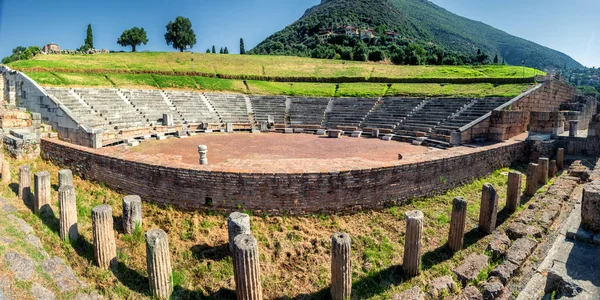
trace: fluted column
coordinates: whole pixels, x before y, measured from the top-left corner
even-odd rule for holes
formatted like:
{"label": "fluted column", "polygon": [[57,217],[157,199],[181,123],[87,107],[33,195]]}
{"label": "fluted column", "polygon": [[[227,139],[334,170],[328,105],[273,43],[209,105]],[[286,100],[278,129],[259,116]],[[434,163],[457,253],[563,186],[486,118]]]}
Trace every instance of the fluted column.
{"label": "fluted column", "polygon": [[418,275],[421,259],[422,237],[424,216],[421,211],[413,210],[415,211],[409,211],[405,213],[406,225],[405,242],[404,247],[403,268],[405,273],[410,276]]}
{"label": "fluted column", "polygon": [[496,190],[491,184],[487,183],[483,185],[479,219],[479,228],[483,233],[490,234],[495,230],[497,218],[498,204],[498,196]]}
{"label": "fluted column", "polygon": [[10,164],[8,161],[4,160],[2,164],[2,182],[4,183],[8,183],[11,181]]}
{"label": "fluted column", "polygon": [[173,290],[171,275],[172,275],[172,268],[170,260],[170,255],[167,234],[161,229],[151,229],[145,234],[146,240],[147,269],[149,280],[150,288],[154,297],[161,299],[169,299]]}
{"label": "fluted column", "polygon": [[511,212],[517,211],[516,210],[521,201],[522,185],[522,173],[514,171],[510,171],[508,175],[507,192],[506,208]]}
{"label": "fluted column", "polygon": [[127,235],[133,233],[138,223],[141,229],[142,221],[142,202],[140,197],[136,195],[128,195],[123,198],[122,205],[123,208],[122,219],[124,231]]}
{"label": "fluted column", "polygon": [[68,169],[61,169],[63,170],[59,170],[58,175],[59,188],[66,185],[70,185],[73,186],[72,173],[72,171]]}
{"label": "fluted column", "polygon": [[564,169],[564,148],[559,148],[557,151],[557,160],[556,158],[557,164],[557,169],[560,170]]}
{"label": "fluted column", "polygon": [[25,201],[23,202],[27,202],[30,200],[31,190],[31,185],[30,170],[29,166],[21,166],[19,169],[19,180],[18,195],[19,199]]}
{"label": "fluted column", "polygon": [[79,236],[78,231],[77,217],[76,198],[75,190],[73,186],[69,185],[65,185],[60,187],[58,191],[58,195],[60,210],[60,236],[61,240],[69,240],[73,241],[77,240]]}
{"label": "fluted column", "polygon": [[537,191],[538,185],[538,171],[539,165],[534,163],[530,163],[528,166],[526,182],[526,187],[525,194],[528,196],[534,196]]}
{"label": "fluted column", "polygon": [[548,158],[539,158],[538,163],[538,184],[545,185],[548,181],[549,160]]}
{"label": "fluted column", "polygon": [[47,171],[43,171],[34,173],[34,196],[33,207],[34,213],[42,212],[50,209],[51,199],[51,188],[50,175]]}
{"label": "fluted column", "polygon": [[229,215],[228,221],[228,229],[229,247],[230,251],[233,251],[233,243],[236,236],[242,234],[251,234],[250,229],[250,220],[249,215],[242,213],[238,212],[234,212]]}
{"label": "fluted column", "polygon": [[461,250],[463,246],[464,235],[464,231],[466,219],[467,209],[467,201],[462,197],[456,197],[453,201],[453,206],[452,210],[450,227],[448,241],[448,246],[451,251],[455,252]]}
{"label": "fluted column", "polygon": [[331,236],[332,244],[331,271],[331,283],[330,292],[333,300],[343,300],[350,299],[352,286],[352,274],[351,251],[351,238],[347,233],[341,232],[340,233],[336,233]]}
{"label": "fluted column", "polygon": [[111,265],[116,264],[116,249],[113,225],[112,209],[109,205],[103,204],[92,209],[92,218],[94,250],[94,259],[96,264],[103,269],[108,269]]}
{"label": "fluted column", "polygon": [[260,267],[257,241],[254,237],[248,234],[240,234],[235,237],[233,245],[233,253],[234,275],[236,286],[236,296],[238,300],[253,300],[262,299],[262,289],[260,281]]}

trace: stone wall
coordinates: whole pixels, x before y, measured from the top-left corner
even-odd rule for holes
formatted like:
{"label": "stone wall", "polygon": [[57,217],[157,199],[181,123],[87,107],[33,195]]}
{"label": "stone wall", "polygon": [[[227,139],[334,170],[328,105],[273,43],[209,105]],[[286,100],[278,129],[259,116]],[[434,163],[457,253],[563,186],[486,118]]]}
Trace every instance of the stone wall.
{"label": "stone wall", "polygon": [[524,158],[525,142],[512,141],[479,148],[464,148],[442,153],[437,157],[429,157],[413,161],[408,158],[390,167],[347,171],[297,174],[291,173],[277,174],[209,171],[202,166],[188,165],[160,164],[151,157],[141,157],[134,161],[118,154],[111,156],[104,155],[101,149],[94,149],[73,145],[59,140],[43,139],[42,144],[42,157],[55,163],[69,168],[86,179],[100,182],[113,189],[129,194],[139,195],[146,201],[172,205],[185,209],[204,209],[224,211],[247,209],[257,213],[282,214],[335,213],[349,213],[364,209],[381,208],[390,203],[400,203],[415,197],[421,197],[443,192],[507,166]]}
{"label": "stone wall", "polygon": [[564,119],[563,113],[557,111],[553,112],[530,112],[528,131],[532,132],[541,133],[561,133],[557,132],[564,127],[565,120]]}
{"label": "stone wall", "polygon": [[68,108],[58,101],[50,97],[38,84],[23,73],[8,69],[9,68],[0,65],[0,73],[2,73],[6,83],[5,88],[10,90],[4,100],[10,107],[14,105],[25,108],[31,112],[36,112],[41,114],[43,122],[52,126],[58,133],[60,138],[73,143],[90,147],[101,147],[101,132],[98,132],[84,126],[72,115]]}
{"label": "stone wall", "polygon": [[488,136],[489,139],[499,141],[503,141],[518,135],[526,131],[529,123],[530,114],[520,111],[497,110],[499,111],[491,111],[490,124]]}

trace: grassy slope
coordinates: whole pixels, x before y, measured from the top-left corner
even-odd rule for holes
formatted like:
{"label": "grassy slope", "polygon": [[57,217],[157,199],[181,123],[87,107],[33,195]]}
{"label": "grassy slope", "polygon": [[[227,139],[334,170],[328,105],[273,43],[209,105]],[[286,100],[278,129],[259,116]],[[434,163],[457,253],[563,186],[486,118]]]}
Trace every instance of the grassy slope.
{"label": "grassy slope", "polygon": [[[265,297],[269,299],[286,296],[307,299],[321,299],[328,294],[330,250],[330,234],[340,231],[348,232],[353,238],[353,295],[360,299],[389,299],[391,295],[416,284],[424,289],[431,278],[444,275],[454,276],[451,271],[470,253],[482,253],[491,237],[481,237],[476,230],[482,184],[488,182],[497,187],[500,207],[504,207],[508,169],[501,169],[486,177],[438,196],[412,200],[402,206],[389,208],[378,212],[370,211],[348,216],[329,216],[293,217],[251,216],[252,231],[259,242],[261,265],[261,276]],[[168,233],[173,267],[176,295],[182,298],[232,297],[233,271],[227,247],[226,216],[196,212],[183,212],[146,203],[143,207],[143,229],[132,235],[123,235],[120,221],[122,195],[97,184],[88,182],[76,177],[74,181],[77,193],[79,229],[82,239],[74,244],[60,242],[58,234],[58,221],[55,216],[34,216],[6,184],[0,185],[0,190],[20,211],[19,215],[32,224],[48,252],[66,259],[90,285],[112,298],[149,298],[143,232],[153,228],[162,228]],[[102,203],[112,205],[115,224],[119,265],[115,273],[101,270],[92,264],[91,208]],[[425,214],[422,271],[419,276],[409,279],[403,277],[400,270],[403,250],[404,212],[414,209],[422,210]],[[466,232],[465,249],[452,256],[444,248],[449,226],[452,198],[463,195],[469,202]],[[57,185],[58,167],[41,160],[21,162],[30,163],[33,172],[47,169],[52,175],[52,184]],[[11,159],[13,184],[18,180],[18,164]],[[52,189],[52,209],[58,214],[57,191]],[[499,218],[507,217],[502,211]],[[486,273],[478,280],[485,280]]]}
{"label": "grassy slope", "polygon": [[533,69],[511,66],[399,66],[383,63],[370,63],[334,60],[325,60],[306,58],[282,56],[228,55],[193,53],[149,52],[147,53],[120,53],[89,55],[39,55],[31,60],[13,62],[9,65],[16,69],[26,70],[37,69],[41,71],[74,70],[101,70],[105,73],[112,71],[126,72],[135,71],[179,71],[234,75],[258,75],[290,77],[295,76],[318,77],[357,77],[424,78],[509,78],[531,77],[542,72]]}
{"label": "grassy slope", "polygon": [[258,81],[247,81],[248,88],[244,85],[243,81],[192,76],[178,76],[139,74],[96,74],[45,72],[26,72],[32,79],[45,86],[84,87],[107,87],[153,89],[188,89],[208,91],[225,91],[265,95],[317,96],[324,97],[369,97],[392,96],[412,96],[416,97],[439,96],[472,97],[489,97],[493,96],[514,97],[533,86],[529,84],[512,84],[496,85],[483,83],[479,84],[394,84],[390,85],[377,83],[346,83],[340,84],[336,92],[336,84],[322,83],[289,83]]}

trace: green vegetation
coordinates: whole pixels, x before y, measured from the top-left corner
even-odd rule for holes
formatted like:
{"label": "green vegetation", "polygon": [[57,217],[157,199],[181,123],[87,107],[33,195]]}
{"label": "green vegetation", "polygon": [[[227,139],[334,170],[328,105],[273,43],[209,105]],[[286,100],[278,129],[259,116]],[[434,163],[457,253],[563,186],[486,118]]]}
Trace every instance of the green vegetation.
{"label": "green vegetation", "polygon": [[26,72],[30,77],[41,85],[52,86],[137,88],[144,89],[187,89],[209,91],[228,91],[240,93],[267,95],[309,96],[328,97],[366,97],[399,96],[425,97],[434,96],[461,97],[514,97],[531,88],[532,84],[509,84],[497,85],[484,83],[476,84],[409,84],[357,83],[351,83],[333,84],[329,83],[279,82],[258,81],[248,80],[246,86],[242,80],[211,78],[196,76],[178,76],[143,74],[110,74],[47,72]]}
{"label": "green vegetation", "polygon": [[108,73],[168,73],[173,74],[185,72],[196,72],[217,75],[234,75],[284,77],[306,77],[329,78],[355,77],[366,78],[374,77],[399,78],[527,78],[544,73],[536,69],[501,65],[471,66],[396,66],[384,63],[369,63],[348,61],[324,60],[297,57],[275,56],[240,55],[210,55],[203,53],[185,53],[146,52],[142,53],[118,53],[87,55],[49,55],[37,56],[32,59],[12,62],[8,65],[15,69],[25,71],[40,71],[79,72],[88,73],[96,71]]}
{"label": "green vegetation", "polygon": [[[521,65],[524,60],[525,65],[542,69],[549,67],[560,67],[579,68],[583,66],[565,54],[511,35],[487,25],[453,14],[429,1],[385,0],[327,0],[307,10],[299,20],[272,35],[251,50],[253,54],[289,55],[332,59],[338,58],[363,61],[369,58],[369,52],[382,51],[386,57],[398,64],[431,64],[458,65],[475,63],[484,64],[502,61],[514,65]],[[351,37],[346,35],[346,26],[356,27],[355,34],[361,34],[360,30],[372,29],[376,38],[367,38]]]}
{"label": "green vegetation", "polygon": [[22,46],[18,46],[12,50],[12,54],[9,56],[3,58],[1,62],[3,63],[1,64],[8,64],[15,61],[24,60],[30,59],[34,57],[38,54],[41,53],[41,49],[37,46],[31,46],[27,48],[26,48]]}
{"label": "green vegetation", "polygon": [[192,28],[192,24],[190,19],[180,16],[179,16],[173,21],[169,21],[166,27],[167,31],[165,35],[166,43],[176,49],[180,50],[181,53],[186,49],[191,49],[196,43],[196,36]]}
{"label": "green vegetation", "polygon": [[91,24],[88,24],[86,32],[86,37],[84,41],[84,44],[78,49],[76,50],[80,51],[85,52],[89,50],[90,49],[94,49],[93,37],[93,33]]}
{"label": "green vegetation", "polygon": [[132,46],[132,52],[136,52],[136,47],[142,44],[146,45],[148,41],[147,35],[144,28],[133,27],[133,28],[124,31],[118,39],[116,43],[124,47],[128,46]]}
{"label": "green vegetation", "polygon": [[[258,242],[261,255],[261,277],[265,298],[298,297],[305,299],[321,299],[328,295],[330,252],[330,234],[340,231],[348,232],[353,240],[353,294],[359,299],[390,299],[392,295],[413,286],[419,286],[424,289],[431,278],[447,275],[454,276],[451,270],[460,264],[465,257],[472,253],[483,253],[492,236],[481,236],[476,229],[478,220],[481,186],[488,181],[497,188],[500,207],[504,207],[508,169],[500,169],[485,177],[437,196],[410,200],[403,204],[380,211],[367,211],[348,216],[319,215],[304,217],[280,216],[251,216],[252,231]],[[123,195],[108,189],[102,185],[85,181],[75,175],[74,180],[77,195],[78,223],[81,240],[71,243],[65,243],[59,240],[57,216],[53,215],[36,216],[19,200],[7,184],[0,185],[0,193],[18,208],[20,216],[32,225],[48,253],[64,258],[92,289],[98,289],[106,298],[123,299],[150,299],[147,278],[143,232],[153,228],[161,228],[168,232],[175,283],[175,299],[229,298],[233,295],[233,268],[227,245],[226,215],[193,211],[182,211],[145,202],[143,206],[144,223],[130,235],[123,234],[121,226],[116,222],[115,230],[119,264],[115,271],[104,271],[93,265],[91,221],[91,208],[104,203],[112,206],[114,216],[120,217]],[[422,264],[421,274],[413,278],[404,278],[399,268],[402,262],[403,238],[398,230],[405,227],[404,212],[416,209],[423,211],[425,217]],[[444,248],[447,237],[452,198],[463,195],[468,201],[465,248],[453,255]],[[12,166],[28,163],[32,168],[32,172],[46,170],[55,175],[60,168],[40,159],[20,162],[10,161]],[[500,212],[501,228],[518,216]],[[11,169],[13,181],[18,180],[18,167]],[[58,212],[57,202],[52,202],[53,211]],[[52,197],[57,200],[57,191],[52,189]],[[53,175],[52,184],[57,186],[57,178]],[[518,171],[523,171],[523,166],[517,166]],[[450,292],[456,296],[458,290]]]}

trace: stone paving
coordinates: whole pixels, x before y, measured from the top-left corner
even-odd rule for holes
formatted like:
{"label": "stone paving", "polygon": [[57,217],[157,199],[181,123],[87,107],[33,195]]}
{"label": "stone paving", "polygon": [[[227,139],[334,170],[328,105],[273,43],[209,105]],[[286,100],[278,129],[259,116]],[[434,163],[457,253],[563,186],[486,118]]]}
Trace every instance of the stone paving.
{"label": "stone paving", "polygon": [[90,291],[87,284],[76,277],[71,268],[61,257],[52,257],[45,251],[39,238],[35,234],[33,228],[22,219],[17,216],[17,209],[4,198],[0,198],[0,231],[3,235],[0,239],[0,300],[9,299],[36,299],[40,300],[61,299],[94,300],[103,299],[96,291]]}

